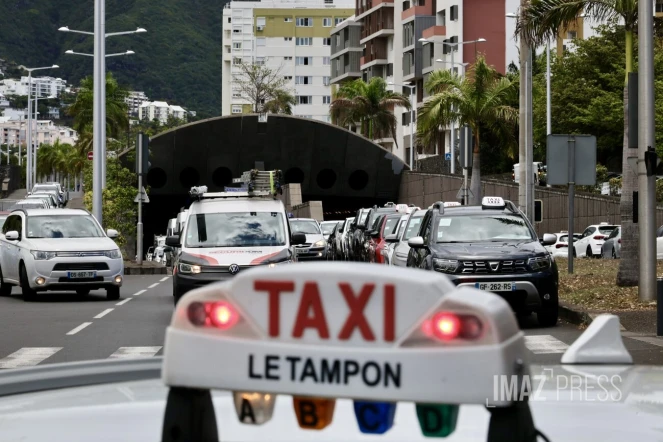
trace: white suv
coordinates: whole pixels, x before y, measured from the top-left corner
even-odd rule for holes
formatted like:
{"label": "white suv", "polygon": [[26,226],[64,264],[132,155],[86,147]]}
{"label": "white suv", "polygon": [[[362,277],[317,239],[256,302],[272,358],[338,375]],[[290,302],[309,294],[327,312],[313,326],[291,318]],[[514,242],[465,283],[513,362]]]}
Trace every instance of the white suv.
{"label": "white suv", "polygon": [[602,245],[615,228],[620,227],[617,225],[611,225],[605,222],[603,222],[598,225],[591,225],[586,228],[582,235],[581,239],[574,242],[575,253],[577,257],[590,257],[600,258],[602,251]]}
{"label": "white suv", "polygon": [[37,292],[51,290],[74,290],[81,295],[87,295],[90,290],[102,288],[106,289],[108,299],[113,300],[120,298],[120,289],[123,279],[123,259],[119,248],[111,238],[117,237],[117,231],[111,230],[105,233],[95,218],[88,211],[77,209],[62,209],[57,211],[46,209],[23,209],[12,212],[5,220],[0,237],[0,295],[10,295],[12,286],[20,286],[25,300],[33,300]]}

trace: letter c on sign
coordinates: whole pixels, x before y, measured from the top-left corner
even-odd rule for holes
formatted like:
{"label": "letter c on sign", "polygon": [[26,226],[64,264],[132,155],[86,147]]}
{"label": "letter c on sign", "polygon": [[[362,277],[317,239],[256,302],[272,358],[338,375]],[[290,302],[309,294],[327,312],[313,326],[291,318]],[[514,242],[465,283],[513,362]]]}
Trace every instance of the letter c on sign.
{"label": "letter c on sign", "polygon": [[365,403],[360,406],[358,411],[357,416],[360,421],[360,425],[366,429],[370,431],[374,431],[379,427],[379,423],[376,419],[378,416],[379,410],[375,404]]}

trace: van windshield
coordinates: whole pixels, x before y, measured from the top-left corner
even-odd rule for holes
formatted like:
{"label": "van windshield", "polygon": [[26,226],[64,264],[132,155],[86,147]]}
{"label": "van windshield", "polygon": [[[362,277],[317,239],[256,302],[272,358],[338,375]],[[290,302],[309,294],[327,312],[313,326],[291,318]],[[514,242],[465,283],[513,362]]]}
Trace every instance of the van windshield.
{"label": "van windshield", "polygon": [[280,246],[286,245],[286,239],[284,223],[282,214],[277,212],[228,212],[224,213],[214,213],[192,214],[188,219],[185,247],[198,248]]}

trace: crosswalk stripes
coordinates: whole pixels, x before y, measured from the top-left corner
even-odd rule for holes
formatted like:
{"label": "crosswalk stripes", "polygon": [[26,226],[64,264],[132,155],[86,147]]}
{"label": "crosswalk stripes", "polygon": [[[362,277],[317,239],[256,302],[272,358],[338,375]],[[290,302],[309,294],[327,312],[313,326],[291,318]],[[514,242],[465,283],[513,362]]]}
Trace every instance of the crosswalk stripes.
{"label": "crosswalk stripes", "polygon": [[153,346],[149,347],[121,347],[108,358],[113,359],[126,359],[146,357],[150,357],[154,356],[161,350],[162,346]]}
{"label": "crosswalk stripes", "polygon": [[535,354],[547,354],[564,353],[569,346],[565,343],[550,335],[530,335],[525,337],[525,344],[528,349]]}
{"label": "crosswalk stripes", "polygon": [[33,366],[38,364],[56,353],[62,349],[62,347],[24,347],[2,359],[0,359],[0,369],[19,368]]}

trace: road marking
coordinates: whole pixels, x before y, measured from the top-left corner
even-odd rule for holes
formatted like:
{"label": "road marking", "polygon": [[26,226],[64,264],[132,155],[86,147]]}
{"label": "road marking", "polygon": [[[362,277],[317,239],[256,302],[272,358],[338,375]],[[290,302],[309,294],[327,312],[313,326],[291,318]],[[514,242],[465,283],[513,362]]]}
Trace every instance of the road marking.
{"label": "road marking", "polygon": [[117,306],[123,305],[130,301],[130,300],[134,298],[126,298],[126,299],[115,304],[117,305],[119,305]]}
{"label": "road marking", "polygon": [[153,284],[149,286],[148,285],[148,289],[150,289],[155,287],[160,283],[158,282]]}
{"label": "road marking", "polygon": [[568,347],[568,345],[556,338],[550,335],[531,335],[529,336],[525,336],[525,343],[527,348],[531,351],[536,354],[564,353]]}
{"label": "road marking", "polygon": [[61,347],[24,347],[2,359],[0,359],[0,368],[5,369],[27,367],[36,365],[61,350]]}
{"label": "road marking", "polygon": [[92,322],[85,322],[83,323],[77,327],[66,333],[66,335],[73,335],[77,333],[82,330],[88,326],[92,324]]}
{"label": "road marking", "polygon": [[152,357],[160,351],[162,347],[160,346],[154,346],[152,347],[121,347],[116,351],[108,358],[113,359],[126,359],[148,357]]}
{"label": "road marking", "polygon": [[114,310],[113,308],[108,308],[110,309],[107,309],[98,314],[99,315],[94,316],[94,319],[99,319],[103,317]]}
{"label": "road marking", "polygon": [[160,282],[163,282],[169,279],[169,276],[165,277],[161,279],[160,278]]}
{"label": "road marking", "polygon": [[145,290],[141,290],[141,291],[134,293],[133,296],[138,296],[147,291]]}

